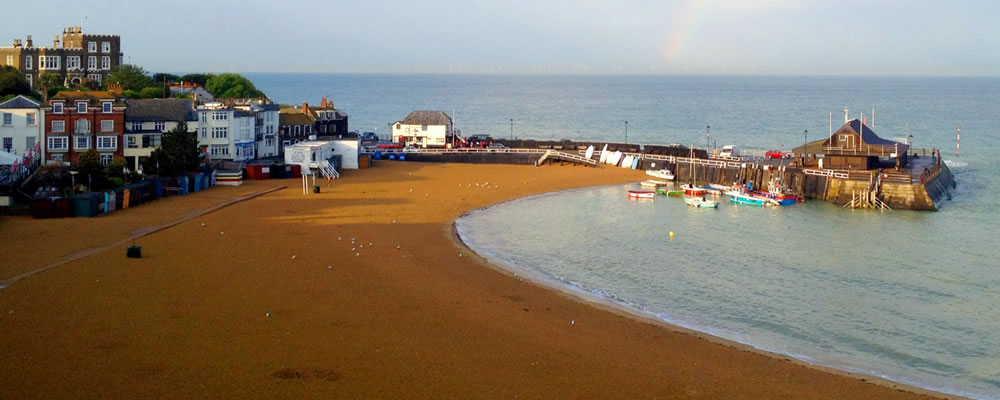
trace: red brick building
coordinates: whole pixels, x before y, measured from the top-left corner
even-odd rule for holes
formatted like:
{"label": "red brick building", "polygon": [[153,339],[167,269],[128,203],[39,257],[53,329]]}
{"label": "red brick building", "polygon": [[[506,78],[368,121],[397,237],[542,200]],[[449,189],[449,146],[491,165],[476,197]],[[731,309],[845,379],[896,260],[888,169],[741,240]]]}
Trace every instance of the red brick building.
{"label": "red brick building", "polygon": [[80,153],[93,149],[100,154],[101,162],[105,165],[115,157],[122,157],[124,144],[123,136],[126,105],[120,91],[112,85],[110,91],[61,91],[51,98],[45,110],[46,116],[45,136],[46,160],[67,162],[74,165],[78,162]]}

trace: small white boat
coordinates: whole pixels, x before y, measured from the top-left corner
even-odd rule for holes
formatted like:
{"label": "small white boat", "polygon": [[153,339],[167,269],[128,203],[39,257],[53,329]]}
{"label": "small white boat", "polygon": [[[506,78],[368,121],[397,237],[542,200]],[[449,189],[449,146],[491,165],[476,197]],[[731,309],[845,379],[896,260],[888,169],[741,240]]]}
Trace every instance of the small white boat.
{"label": "small white boat", "polygon": [[655,195],[655,192],[645,191],[641,191],[629,190],[627,196],[628,198],[633,199],[654,199]]}
{"label": "small white boat", "polygon": [[657,170],[646,170],[647,175],[662,179],[669,181],[673,181],[674,177],[673,173],[668,169],[664,169]]}
{"label": "small white boat", "polygon": [[644,180],[640,182],[640,186],[654,188],[667,185],[668,183],[669,182],[659,180],[649,179],[648,180]]}
{"label": "small white boat", "polygon": [[734,190],[734,188],[735,187],[718,184],[709,184],[709,187],[716,190],[720,191],[722,193]]}
{"label": "small white boat", "polygon": [[692,207],[703,208],[717,208],[719,204],[718,202],[713,200],[709,200],[703,197],[691,196],[685,196],[684,199],[685,203]]}
{"label": "small white boat", "polygon": [[609,154],[607,151],[607,144],[605,144],[603,148],[599,157],[599,163],[603,163],[602,164],[606,163],[609,156]]}

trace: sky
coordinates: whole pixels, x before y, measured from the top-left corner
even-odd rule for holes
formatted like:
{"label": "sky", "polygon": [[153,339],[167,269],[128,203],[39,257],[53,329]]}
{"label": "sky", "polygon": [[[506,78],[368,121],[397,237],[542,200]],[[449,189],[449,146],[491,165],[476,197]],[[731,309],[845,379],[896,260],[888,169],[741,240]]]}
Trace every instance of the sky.
{"label": "sky", "polygon": [[0,45],[9,46],[13,39],[32,35],[36,46],[49,45],[64,27],[82,25],[85,33],[120,34],[125,61],[156,72],[499,73],[798,75],[943,76],[1000,76],[1000,26],[993,20],[1000,15],[1000,2],[972,0],[929,1],[925,0],[840,1],[818,0],[573,0],[450,1],[342,0],[225,0],[119,1],[92,0],[84,2],[38,0],[5,4],[0,21]]}

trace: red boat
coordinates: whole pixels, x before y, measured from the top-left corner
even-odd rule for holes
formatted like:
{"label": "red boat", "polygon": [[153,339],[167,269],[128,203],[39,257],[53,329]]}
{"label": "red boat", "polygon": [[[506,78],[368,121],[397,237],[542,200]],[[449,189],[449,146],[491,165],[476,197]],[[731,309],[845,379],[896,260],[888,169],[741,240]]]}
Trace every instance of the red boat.
{"label": "red boat", "polygon": [[702,196],[707,193],[707,189],[701,187],[697,187],[690,184],[685,184],[680,187],[684,192],[685,195],[692,196]]}
{"label": "red boat", "polygon": [[643,191],[629,190],[627,196],[630,199],[654,199],[655,193],[651,191]]}

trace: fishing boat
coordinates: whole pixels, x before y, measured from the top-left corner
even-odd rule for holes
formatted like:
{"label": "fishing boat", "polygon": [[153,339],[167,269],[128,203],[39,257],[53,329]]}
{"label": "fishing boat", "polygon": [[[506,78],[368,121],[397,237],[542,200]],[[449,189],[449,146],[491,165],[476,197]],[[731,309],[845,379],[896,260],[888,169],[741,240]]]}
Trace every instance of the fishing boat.
{"label": "fishing boat", "polygon": [[646,170],[647,175],[662,179],[669,181],[673,181],[675,176],[669,169],[664,168],[659,170]]}
{"label": "fishing boat", "polygon": [[692,207],[701,208],[717,208],[719,204],[718,201],[708,200],[704,197],[690,196],[685,196],[684,200],[686,204]]}
{"label": "fishing boat", "polygon": [[778,206],[779,204],[776,200],[765,197],[757,196],[750,194],[739,188],[726,192],[726,194],[730,201],[739,204],[753,205],[765,207]]}
{"label": "fishing boat", "polygon": [[805,198],[790,192],[781,183],[780,178],[776,180],[773,179],[768,182],[768,189],[765,191],[748,189],[748,192],[753,195],[773,199],[783,206],[791,205],[805,201]]}
{"label": "fishing boat", "polygon": [[630,199],[652,199],[655,197],[655,193],[651,191],[643,191],[629,190],[626,196]]}
{"label": "fishing boat", "polygon": [[704,188],[695,186],[691,184],[685,184],[680,187],[684,194],[690,196],[701,196],[706,194],[707,190]]}

